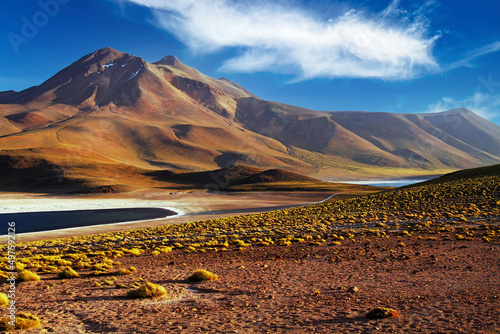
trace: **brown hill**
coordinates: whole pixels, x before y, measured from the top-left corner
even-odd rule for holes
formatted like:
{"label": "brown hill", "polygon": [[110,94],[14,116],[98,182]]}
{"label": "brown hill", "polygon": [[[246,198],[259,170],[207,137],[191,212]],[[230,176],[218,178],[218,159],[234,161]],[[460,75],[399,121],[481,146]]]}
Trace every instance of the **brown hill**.
{"label": "brown hill", "polygon": [[264,191],[268,190],[281,191],[327,191],[344,192],[350,194],[362,194],[383,190],[383,188],[371,187],[337,183],[326,182],[299,174],[280,169],[273,169],[265,170],[254,167],[242,165],[238,165],[210,171],[192,172],[165,170],[146,173],[147,176],[151,176],[154,180],[169,184],[171,188],[182,189],[206,189],[210,191]]}
{"label": "brown hill", "polygon": [[34,192],[59,191],[64,192],[73,191],[83,185],[85,180],[80,180],[70,179],[65,176],[63,171],[56,165],[41,158],[26,158],[26,156],[12,155],[0,155],[0,188],[3,191],[27,191]]}
{"label": "brown hill", "polygon": [[168,56],[155,63],[148,63],[141,58],[106,47],[84,56],[40,85],[18,92],[0,92],[0,155],[42,159],[62,170],[70,177],[90,181],[93,186],[114,186],[117,176],[125,175],[118,184],[143,185],[143,172],[168,169],[190,171],[203,171],[243,164],[264,170],[277,168],[317,177],[353,178],[392,175],[434,174],[457,169],[500,163],[500,127],[464,109],[435,114],[404,114],[353,112],[320,112],[262,100],[234,82],[224,78],[218,80],[207,76],[181,62],[175,56]]}
{"label": "brown hill", "polygon": [[310,182],[321,181],[316,179],[312,178],[299,174],[291,172],[281,169],[270,169],[250,176],[238,182],[235,182],[235,184],[245,184],[264,183],[287,182]]}
{"label": "brown hill", "polygon": [[495,165],[475,168],[456,171],[431,180],[416,184],[405,186],[408,188],[416,187],[424,185],[430,185],[439,184],[461,180],[465,179],[469,179],[476,180],[481,178],[494,177],[500,177],[500,163]]}
{"label": "brown hill", "polygon": [[189,172],[166,170],[147,173],[147,175],[154,177],[157,181],[176,183],[182,183],[191,185],[195,185],[202,188],[213,188],[217,187],[221,189],[228,188],[235,185],[259,183],[286,182],[321,182],[319,180],[299,174],[280,169],[262,170],[264,169],[243,165],[236,165],[215,170],[199,172]]}
{"label": "brown hill", "polygon": [[157,171],[147,174],[153,176],[156,180],[164,182],[181,183],[181,184],[192,185],[198,188],[215,189],[224,189],[236,184],[242,183],[248,178],[263,172],[263,169],[242,165],[238,165],[210,171],[194,172],[172,171],[171,170]]}
{"label": "brown hill", "polygon": [[[84,152],[79,156],[75,156],[75,151],[63,149],[56,149],[37,148],[24,150],[2,150],[0,156],[0,191],[14,192],[61,193],[112,193],[129,191],[138,188],[159,186],[152,178],[142,175],[149,171],[122,164],[116,163],[104,157],[92,153]],[[77,165],[73,162],[77,160],[85,163]]]}

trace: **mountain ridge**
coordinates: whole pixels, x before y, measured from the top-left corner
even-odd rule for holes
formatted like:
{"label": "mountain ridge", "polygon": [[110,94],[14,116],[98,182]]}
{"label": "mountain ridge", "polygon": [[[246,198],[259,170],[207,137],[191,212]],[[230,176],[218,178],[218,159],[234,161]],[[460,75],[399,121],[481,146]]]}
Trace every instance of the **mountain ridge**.
{"label": "mountain ridge", "polygon": [[[154,63],[148,63],[141,58],[108,47],[85,55],[41,84],[18,92],[10,91],[0,92],[0,154],[10,155],[16,152],[30,157],[32,149],[43,149],[45,153],[35,153],[51,163],[58,166],[68,175],[88,176],[100,185],[118,182],[115,176],[95,178],[78,166],[89,165],[115,164],[120,171],[123,166],[148,170],[174,169],[190,171],[212,170],[242,164],[265,169],[279,168],[313,177],[343,179],[430,174],[500,163],[500,127],[463,108],[428,114],[349,111],[317,111],[261,99],[227,78],[212,78],[184,64],[176,56],[167,56]],[[58,149],[70,153],[63,159],[57,156]],[[88,153],[102,158],[87,161]]]}

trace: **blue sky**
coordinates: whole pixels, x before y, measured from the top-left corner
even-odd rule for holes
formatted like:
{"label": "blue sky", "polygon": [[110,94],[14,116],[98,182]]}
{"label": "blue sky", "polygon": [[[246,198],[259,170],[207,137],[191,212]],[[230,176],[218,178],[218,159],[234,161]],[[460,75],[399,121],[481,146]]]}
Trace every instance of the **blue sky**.
{"label": "blue sky", "polygon": [[40,83],[84,55],[107,46],[141,57],[150,63],[172,53],[188,65],[216,78],[223,76],[240,84],[262,98],[318,110],[355,110],[401,112],[430,112],[465,106],[500,125],[500,4],[497,0],[347,1],[278,0],[274,1],[254,0],[18,0],[2,2],[0,14],[0,90],[21,90]]}

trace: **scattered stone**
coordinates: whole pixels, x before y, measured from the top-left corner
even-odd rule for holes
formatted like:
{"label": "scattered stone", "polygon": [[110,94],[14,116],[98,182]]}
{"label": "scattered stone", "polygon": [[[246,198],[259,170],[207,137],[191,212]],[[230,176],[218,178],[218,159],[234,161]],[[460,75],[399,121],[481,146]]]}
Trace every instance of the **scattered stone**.
{"label": "scattered stone", "polygon": [[377,319],[394,318],[399,317],[399,313],[395,310],[390,308],[380,307],[378,307],[374,309],[367,313],[366,318],[371,319]]}

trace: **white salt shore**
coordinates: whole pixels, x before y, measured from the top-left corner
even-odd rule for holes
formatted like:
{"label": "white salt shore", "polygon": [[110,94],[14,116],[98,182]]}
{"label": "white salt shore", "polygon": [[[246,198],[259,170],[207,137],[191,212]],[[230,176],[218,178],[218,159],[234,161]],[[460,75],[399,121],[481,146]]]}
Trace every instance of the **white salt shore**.
{"label": "white salt shore", "polygon": [[162,208],[171,210],[180,213],[183,211],[171,201],[157,200],[150,200],[123,198],[113,199],[77,199],[39,198],[11,199],[0,199],[0,213],[40,212],[55,211],[85,210],[106,209],[137,208]]}

